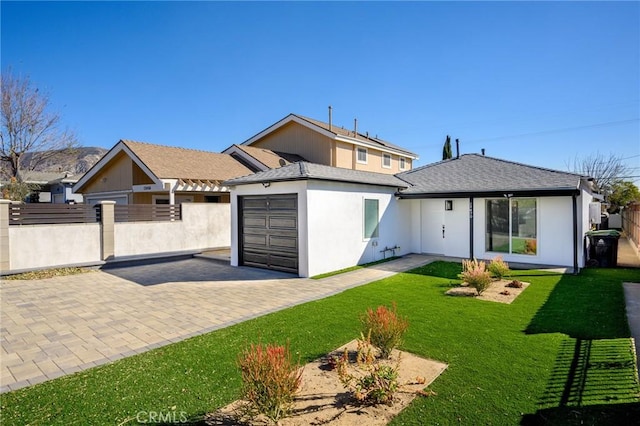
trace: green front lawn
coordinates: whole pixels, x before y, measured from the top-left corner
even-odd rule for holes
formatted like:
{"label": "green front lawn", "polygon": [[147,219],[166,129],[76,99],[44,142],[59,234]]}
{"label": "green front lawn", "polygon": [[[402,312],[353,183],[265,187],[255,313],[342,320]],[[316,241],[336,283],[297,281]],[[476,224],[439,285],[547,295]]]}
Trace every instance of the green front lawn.
{"label": "green front lawn", "polygon": [[368,307],[397,302],[399,312],[409,318],[410,324],[403,348],[419,355],[447,362],[450,367],[429,387],[438,395],[418,399],[394,420],[394,424],[506,424],[543,424],[542,418],[554,424],[630,424],[640,416],[639,388],[625,314],[621,281],[640,281],[640,272],[632,270],[586,270],[578,277],[530,271],[516,272],[520,280],[532,283],[512,305],[443,295],[460,271],[459,264],[439,262],[321,300],[308,303],[107,365],[1,396],[2,424],[136,424],[136,414],[155,412],[185,414],[193,420],[232,401],[238,396],[240,384],[239,375],[235,365],[236,355],[247,343],[256,341],[285,343],[288,338],[292,349],[300,354],[302,363],[312,360],[358,336],[358,315]]}

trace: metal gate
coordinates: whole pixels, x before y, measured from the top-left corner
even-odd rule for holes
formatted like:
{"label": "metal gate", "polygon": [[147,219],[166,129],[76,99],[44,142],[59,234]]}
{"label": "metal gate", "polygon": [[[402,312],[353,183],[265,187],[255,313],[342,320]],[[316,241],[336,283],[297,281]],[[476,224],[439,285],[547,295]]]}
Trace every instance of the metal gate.
{"label": "metal gate", "polygon": [[239,197],[240,249],[240,265],[252,266],[289,272],[298,273],[298,217],[297,194],[285,194],[281,195],[257,196],[245,196]]}

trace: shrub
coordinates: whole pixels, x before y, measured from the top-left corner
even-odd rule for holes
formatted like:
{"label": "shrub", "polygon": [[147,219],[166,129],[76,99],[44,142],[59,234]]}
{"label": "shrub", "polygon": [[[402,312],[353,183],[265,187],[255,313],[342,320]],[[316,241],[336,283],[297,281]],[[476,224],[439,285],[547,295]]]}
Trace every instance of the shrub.
{"label": "shrub", "polygon": [[497,256],[493,258],[487,268],[487,269],[496,279],[501,280],[505,276],[509,275],[510,271],[508,264],[503,260],[501,256]]}
{"label": "shrub", "polygon": [[253,344],[239,355],[238,364],[242,374],[243,387],[242,396],[247,402],[249,415],[262,414],[275,422],[289,414],[293,402],[294,396],[300,385],[302,370],[297,363],[292,362],[289,345],[284,346]]}
{"label": "shrub", "polygon": [[533,240],[526,240],[525,243],[525,253],[528,254],[534,254],[534,256],[537,252],[537,244],[536,240],[531,239]]}
{"label": "shrub", "polygon": [[356,365],[351,367],[355,373],[349,373],[349,356],[346,348],[342,356],[338,361],[338,371],[339,377],[344,386],[352,392],[354,397],[358,402],[372,405],[385,404],[390,405],[393,403],[394,395],[397,391],[399,387],[398,380],[398,366],[400,361],[399,358],[396,365],[382,364],[372,355],[370,337],[370,333],[366,339],[361,334],[361,338],[358,342],[357,359]]}
{"label": "shrub", "polygon": [[491,274],[487,271],[485,262],[474,259],[472,260],[462,260],[463,272],[458,276],[471,287],[475,289],[478,295],[481,295],[490,285],[492,281]]}
{"label": "shrub", "polygon": [[523,286],[523,285],[520,281],[516,280],[514,280],[512,281],[506,285],[506,287],[515,288],[522,288]]}
{"label": "shrub", "polygon": [[364,328],[363,336],[365,332],[370,336],[370,343],[377,348],[379,352],[379,356],[384,359],[388,359],[393,349],[401,343],[402,338],[408,327],[408,320],[398,315],[395,303],[394,302],[392,310],[384,306],[380,306],[375,310],[368,308],[365,314],[361,315],[361,322]]}

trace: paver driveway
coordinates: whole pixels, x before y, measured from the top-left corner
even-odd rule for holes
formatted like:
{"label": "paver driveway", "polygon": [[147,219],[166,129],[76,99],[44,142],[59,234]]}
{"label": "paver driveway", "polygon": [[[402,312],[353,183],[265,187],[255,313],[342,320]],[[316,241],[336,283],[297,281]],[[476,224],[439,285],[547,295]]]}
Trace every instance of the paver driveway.
{"label": "paver driveway", "polygon": [[206,259],[194,259],[98,271],[85,274],[34,281],[2,281],[0,285],[2,351],[0,359],[0,392],[6,392],[102,364],[305,302],[322,298],[429,262],[434,258],[420,255],[410,255],[398,260],[321,280],[300,279],[288,274],[251,268],[236,268]]}

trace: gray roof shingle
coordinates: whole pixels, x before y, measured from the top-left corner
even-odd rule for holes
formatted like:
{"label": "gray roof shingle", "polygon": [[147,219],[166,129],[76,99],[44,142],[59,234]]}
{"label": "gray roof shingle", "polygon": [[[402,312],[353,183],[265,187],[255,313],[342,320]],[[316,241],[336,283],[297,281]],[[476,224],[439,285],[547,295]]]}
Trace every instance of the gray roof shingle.
{"label": "gray roof shingle", "polygon": [[374,185],[401,188],[405,188],[409,185],[404,181],[392,175],[334,167],[306,162],[298,162],[275,169],[268,170],[251,175],[227,180],[223,185],[240,185],[267,182],[285,181],[306,180],[312,179]]}
{"label": "gray roof shingle", "polygon": [[464,154],[459,157],[427,165],[395,175],[412,185],[400,193],[404,195],[439,195],[467,193],[520,192],[568,191],[577,189],[583,176],[576,174],[527,165],[475,154]]}

